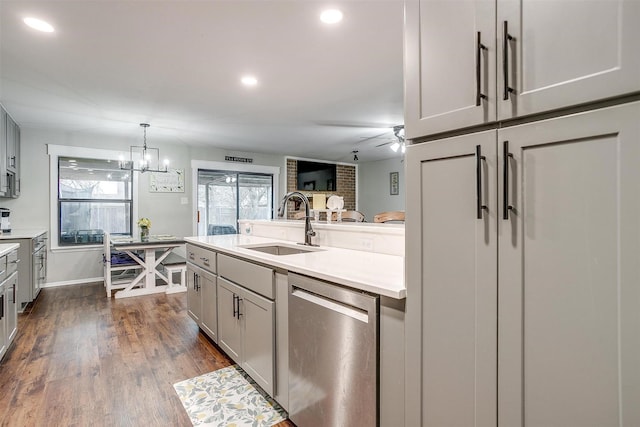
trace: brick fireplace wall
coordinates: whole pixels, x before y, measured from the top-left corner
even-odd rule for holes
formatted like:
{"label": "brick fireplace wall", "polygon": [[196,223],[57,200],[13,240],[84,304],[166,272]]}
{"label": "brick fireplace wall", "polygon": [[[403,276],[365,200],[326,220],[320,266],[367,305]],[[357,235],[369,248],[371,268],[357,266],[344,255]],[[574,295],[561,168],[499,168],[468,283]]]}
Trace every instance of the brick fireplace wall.
{"label": "brick fireplace wall", "polygon": [[[337,190],[333,192],[327,191],[300,191],[304,194],[311,200],[314,193],[321,193],[326,194],[327,198],[332,195],[342,196],[344,200],[344,209],[349,210],[355,210],[356,206],[356,166],[338,164],[336,170],[336,186]],[[296,159],[287,159],[287,192],[293,191],[297,190],[296,176],[297,176]],[[291,219],[293,214],[296,210],[296,204],[293,200],[288,203],[287,212],[287,218]],[[324,219],[323,215],[320,220]]]}

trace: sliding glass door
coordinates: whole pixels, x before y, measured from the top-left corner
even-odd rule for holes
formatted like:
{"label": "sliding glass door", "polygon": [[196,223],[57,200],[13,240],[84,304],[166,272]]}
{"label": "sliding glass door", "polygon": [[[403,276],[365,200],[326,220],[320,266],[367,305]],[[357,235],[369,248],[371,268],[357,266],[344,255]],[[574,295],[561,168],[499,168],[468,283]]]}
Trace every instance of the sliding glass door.
{"label": "sliding glass door", "polygon": [[198,235],[233,234],[238,231],[238,219],[271,219],[273,215],[273,175],[247,172],[237,172],[217,170],[200,170],[198,172],[198,220],[197,229]]}

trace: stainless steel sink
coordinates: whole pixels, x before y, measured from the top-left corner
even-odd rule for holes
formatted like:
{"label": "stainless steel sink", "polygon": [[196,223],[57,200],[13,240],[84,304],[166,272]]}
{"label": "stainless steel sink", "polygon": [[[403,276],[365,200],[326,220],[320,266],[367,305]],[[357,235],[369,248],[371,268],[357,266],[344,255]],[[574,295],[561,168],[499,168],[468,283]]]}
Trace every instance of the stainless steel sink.
{"label": "stainless steel sink", "polygon": [[318,251],[322,251],[322,249],[314,249],[306,248],[302,246],[298,247],[273,244],[275,245],[251,246],[241,246],[247,249],[254,250],[275,255],[288,255],[305,253]]}

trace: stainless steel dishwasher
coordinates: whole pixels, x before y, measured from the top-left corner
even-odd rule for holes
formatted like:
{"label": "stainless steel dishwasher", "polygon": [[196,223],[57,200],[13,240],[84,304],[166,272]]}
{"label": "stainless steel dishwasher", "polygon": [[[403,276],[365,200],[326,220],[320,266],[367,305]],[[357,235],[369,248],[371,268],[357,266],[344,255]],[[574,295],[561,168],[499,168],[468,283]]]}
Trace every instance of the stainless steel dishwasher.
{"label": "stainless steel dishwasher", "polygon": [[299,427],[377,426],[378,422],[378,399],[379,297],[351,290],[296,274],[289,273],[289,418]]}

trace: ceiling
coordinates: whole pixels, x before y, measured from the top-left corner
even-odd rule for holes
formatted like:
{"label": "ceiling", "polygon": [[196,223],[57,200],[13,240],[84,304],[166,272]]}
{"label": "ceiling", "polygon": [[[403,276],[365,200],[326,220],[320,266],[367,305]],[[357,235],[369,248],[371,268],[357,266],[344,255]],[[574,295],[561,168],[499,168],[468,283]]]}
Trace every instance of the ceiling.
{"label": "ceiling", "polygon": [[[399,156],[387,146],[375,147],[393,138],[391,126],[403,123],[402,33],[404,3],[400,0],[353,0],[332,2],[299,0],[224,1],[186,0],[161,1],[145,0],[1,0],[0,7],[0,100],[21,127],[125,137],[142,135],[138,123],[149,122],[148,141],[224,148],[229,150],[279,154],[333,161],[352,161],[355,149],[361,162]],[[22,23],[25,16],[33,16],[53,24],[55,33],[39,33]],[[319,21],[320,12],[331,5],[344,13],[343,21],[332,26]],[[256,87],[242,86],[239,78],[248,73],[259,79]]]}

